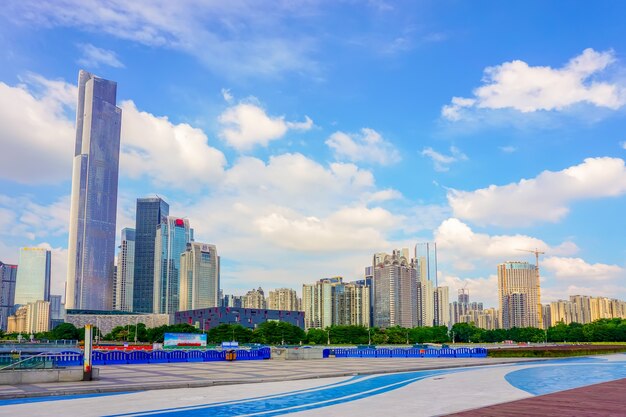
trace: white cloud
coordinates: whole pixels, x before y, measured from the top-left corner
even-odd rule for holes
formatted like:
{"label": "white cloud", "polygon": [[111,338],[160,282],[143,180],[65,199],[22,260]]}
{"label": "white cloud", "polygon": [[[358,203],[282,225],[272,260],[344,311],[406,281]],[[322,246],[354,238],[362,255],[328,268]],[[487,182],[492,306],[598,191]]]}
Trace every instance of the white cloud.
{"label": "white cloud", "polygon": [[183,182],[187,190],[200,189],[204,186],[219,181],[223,174],[226,159],[222,152],[208,144],[208,138],[204,132],[185,123],[174,124],[165,117],[160,117],[138,110],[133,101],[124,101],[121,105],[122,110],[121,157],[120,168],[122,173],[134,178],[146,176],[158,184],[169,186],[180,186]]}
{"label": "white cloud", "polygon": [[524,259],[528,258],[528,254],[520,251],[519,249],[537,249],[551,255],[570,255],[577,252],[578,248],[573,242],[567,241],[555,246],[551,246],[539,239],[530,236],[518,234],[514,235],[490,235],[483,233],[476,233],[466,224],[455,218],[451,218],[442,222],[434,232],[434,238],[441,253],[440,258],[451,260],[457,270],[470,270],[475,268],[475,262],[482,262],[492,264],[495,271],[497,263],[504,262],[509,260]]}
{"label": "white cloud", "polygon": [[382,165],[389,165],[397,162],[401,159],[400,154],[396,148],[389,142],[384,139],[379,133],[372,129],[368,128],[362,128],[360,134],[350,134],[339,131],[332,134],[325,142],[334,152],[335,158],[340,159],[344,159],[355,162],[361,162],[376,163]]}
{"label": "white cloud", "polygon": [[513,146],[502,146],[498,148],[504,153],[509,153],[507,154],[513,153],[517,151],[517,148]]}
{"label": "white cloud", "polygon": [[47,80],[32,73],[24,78],[25,83],[13,86],[0,82],[0,145],[3,155],[10,155],[0,163],[0,178],[28,184],[45,183],[56,183],[71,176],[71,165],[75,135],[73,124],[67,114],[76,100],[76,89],[68,84],[61,81]]}
{"label": "white cloud", "polygon": [[88,43],[86,44],[80,44],[77,46],[81,49],[83,56],[76,62],[80,65],[90,69],[98,68],[102,65],[109,66],[115,68],[124,68],[124,64],[120,61],[115,52],[110,50],[100,48]]}
{"label": "white cloud", "polygon": [[12,240],[16,238],[25,238],[31,241],[38,240],[45,238],[64,235],[68,229],[69,210],[70,204],[69,196],[63,196],[47,205],[43,205],[33,200],[31,196],[24,195],[17,197],[11,197],[0,194],[0,236],[4,235],[8,237]]}
{"label": "white cloud", "polygon": [[580,258],[566,257],[547,257],[539,264],[544,268],[553,273],[556,278],[561,280],[586,282],[611,280],[621,276],[622,280],[626,277],[626,271],[621,267],[617,265],[612,265],[599,263],[591,264]]}
{"label": "white cloud", "polygon": [[220,136],[225,140],[227,144],[241,151],[251,150],[256,145],[267,146],[269,142],[283,137],[289,129],[302,130],[307,130],[311,128],[313,124],[311,119],[307,116],[304,122],[299,123],[295,122],[286,122],[283,116],[277,117],[272,117],[267,114],[264,109],[252,103],[240,103],[236,105],[228,108],[220,115],[218,120],[222,126]]}
{"label": "white cloud", "polygon": [[620,144],[623,149],[626,149],[626,142],[621,142]]}
{"label": "white cloud", "polygon": [[230,91],[230,89],[222,88],[221,91],[222,96],[225,101],[230,104],[231,103],[232,103],[234,98]]}
{"label": "white cloud", "polygon": [[498,287],[497,275],[493,274],[486,277],[474,277],[464,278],[454,275],[442,273],[438,280],[439,286],[449,286],[449,296],[450,302],[456,301],[457,291],[463,288],[468,290],[470,298],[470,302],[482,302],[485,308],[494,307],[498,307],[498,301],[497,296],[498,292],[497,285]]}
{"label": "white cloud", "polygon": [[626,104],[626,91],[623,85],[606,81],[600,81],[599,77],[604,70],[615,61],[614,51],[597,52],[589,48],[570,60],[564,67],[556,69],[546,66],[530,66],[525,62],[517,60],[486,68],[483,79],[484,85],[473,90],[473,98],[453,97],[450,104],[442,107],[442,117],[453,121],[463,119],[467,112],[478,109],[513,109],[523,113],[542,111],[562,110],[570,106],[581,103],[616,110]]}
{"label": "white cloud", "polygon": [[546,170],[533,179],[524,179],[519,182],[502,186],[492,185],[486,188],[473,191],[449,190],[448,201],[456,217],[472,221],[482,225],[515,226],[526,226],[540,221],[557,222],[568,214],[570,204],[578,200],[619,196],[626,193],[626,168],[623,160],[619,158],[586,158],[583,163],[555,172]]}
{"label": "white cloud", "polygon": [[428,157],[432,160],[434,165],[434,169],[439,172],[444,172],[449,171],[450,165],[456,162],[467,160],[467,156],[454,146],[451,146],[450,149],[451,154],[447,155],[434,151],[432,148],[428,147],[422,150],[421,154]]}
{"label": "white cloud", "polygon": [[401,199],[403,197],[401,193],[394,189],[387,189],[382,190],[366,195],[366,201],[371,203],[388,201],[393,200]]}

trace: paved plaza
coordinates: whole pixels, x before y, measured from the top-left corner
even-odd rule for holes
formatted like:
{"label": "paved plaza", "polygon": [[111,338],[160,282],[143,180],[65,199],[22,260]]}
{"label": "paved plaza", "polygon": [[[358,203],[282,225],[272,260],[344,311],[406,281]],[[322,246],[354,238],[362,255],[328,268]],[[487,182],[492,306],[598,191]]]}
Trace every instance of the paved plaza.
{"label": "paved plaza", "polygon": [[[404,359],[335,359],[315,361],[278,361],[127,366],[103,367],[103,381],[82,384],[109,390],[118,382],[121,392],[87,394],[69,386],[63,389],[75,395],[6,399],[0,401],[0,415],[57,416],[212,416],[272,416],[290,414],[300,417],[359,416],[422,416],[442,415],[480,408],[626,378],[626,354],[538,361],[475,359],[433,359],[428,361]],[[185,381],[196,381],[206,385],[194,388],[175,388]],[[135,391],[143,385],[157,388],[156,384],[166,387],[170,383],[170,388]],[[267,381],[253,384],[240,384],[245,378]],[[53,384],[48,393],[58,392],[59,384]],[[34,393],[42,387],[28,386]],[[301,379],[303,374],[309,375],[311,379]],[[323,377],[332,374],[344,376]],[[216,383],[206,387],[212,380]]]}

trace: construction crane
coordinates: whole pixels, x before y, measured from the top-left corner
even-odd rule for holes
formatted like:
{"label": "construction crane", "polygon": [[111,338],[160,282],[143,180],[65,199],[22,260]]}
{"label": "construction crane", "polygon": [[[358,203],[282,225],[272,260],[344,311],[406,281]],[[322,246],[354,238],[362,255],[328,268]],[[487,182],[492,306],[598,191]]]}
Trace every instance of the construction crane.
{"label": "construction crane", "polygon": [[539,259],[539,254],[543,255],[546,253],[535,248],[535,250],[521,249],[516,250],[527,252],[534,253],[536,258],[536,276],[537,298],[537,305],[538,323],[543,329],[543,317],[541,300],[540,293],[540,282]]}

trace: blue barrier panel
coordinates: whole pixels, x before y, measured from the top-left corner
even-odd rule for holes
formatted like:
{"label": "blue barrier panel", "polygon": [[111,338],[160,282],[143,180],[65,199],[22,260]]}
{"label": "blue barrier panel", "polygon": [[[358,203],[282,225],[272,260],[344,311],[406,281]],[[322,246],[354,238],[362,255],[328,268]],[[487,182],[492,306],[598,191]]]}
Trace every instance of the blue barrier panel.
{"label": "blue barrier panel", "polygon": [[104,365],[105,363],[105,357],[106,359],[105,353],[98,351],[93,351],[92,354],[92,365]]}
{"label": "blue barrier panel", "polygon": [[203,356],[203,360],[206,361],[220,361],[225,360],[225,351],[208,350],[204,352]]}
{"label": "blue barrier panel", "polygon": [[455,357],[455,350],[450,348],[443,348],[438,350],[438,357]]}
{"label": "blue barrier panel", "polygon": [[156,350],[155,350],[150,353],[149,363],[168,363],[169,359],[169,357],[168,352]]}
{"label": "blue barrier panel", "polygon": [[367,358],[372,358],[376,357],[376,355],[377,349],[361,349],[359,353],[360,353],[360,357]]}
{"label": "blue barrier panel", "polygon": [[480,357],[482,358],[487,356],[487,349],[483,348],[473,348],[471,352],[471,357]]}
{"label": "blue barrier panel", "polygon": [[330,349],[323,349],[323,358],[328,358],[330,353]]}
{"label": "blue barrier panel", "polygon": [[134,351],[128,353],[127,358],[129,364],[146,364],[150,362],[150,355],[148,352],[144,351]]}
{"label": "blue barrier panel", "polygon": [[333,349],[332,349],[330,354],[335,356],[336,357],[346,357],[347,353],[345,349],[341,348],[335,348]]}
{"label": "blue barrier panel", "polygon": [[376,350],[376,357],[388,357],[388,358],[392,357],[391,354],[391,349],[385,348],[381,348]]}
{"label": "blue barrier panel", "polygon": [[188,351],[174,350],[168,352],[168,362],[172,363],[177,362],[187,362],[188,360]]}
{"label": "blue barrier panel", "polygon": [[112,364],[126,364],[128,363],[127,354],[126,352],[120,351],[108,351],[110,352],[105,352],[103,355],[104,359],[104,363],[105,365]]}
{"label": "blue barrier panel", "polygon": [[425,349],[423,355],[423,357],[439,357],[439,353],[438,355],[439,350],[437,349]]}
{"label": "blue barrier panel", "polygon": [[187,354],[187,361],[190,362],[199,362],[204,361],[204,351],[198,350],[191,350],[186,352]]}
{"label": "blue barrier panel", "polygon": [[407,357],[407,353],[408,349],[398,348],[394,348],[391,352],[391,356],[395,358],[403,358]]}
{"label": "blue barrier panel", "polygon": [[459,348],[455,349],[455,357],[460,358],[466,358],[471,357],[471,349],[469,348]]}
{"label": "blue barrier panel", "polygon": [[83,354],[78,352],[67,351],[63,351],[56,355],[54,362],[57,366],[83,366]]}
{"label": "blue barrier panel", "polygon": [[352,349],[347,349],[347,357],[354,358],[360,358],[361,356],[361,349],[351,348]]}
{"label": "blue barrier panel", "polygon": [[265,347],[258,350],[262,360],[263,359],[265,360],[267,359],[271,359],[271,350],[269,347]]}
{"label": "blue barrier panel", "polygon": [[237,349],[236,351],[235,349],[236,359],[237,360],[249,360],[253,359],[251,354],[249,351],[241,349]]}
{"label": "blue barrier panel", "polygon": [[408,357],[414,358],[421,357],[420,349],[414,348],[410,348],[406,350],[407,356]]}

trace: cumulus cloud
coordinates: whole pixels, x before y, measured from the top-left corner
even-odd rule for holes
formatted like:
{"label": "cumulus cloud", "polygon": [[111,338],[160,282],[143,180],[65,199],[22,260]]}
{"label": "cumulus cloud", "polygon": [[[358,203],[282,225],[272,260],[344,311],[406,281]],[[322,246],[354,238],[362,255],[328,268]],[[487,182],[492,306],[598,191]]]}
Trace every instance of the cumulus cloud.
{"label": "cumulus cloud", "polygon": [[450,302],[456,301],[457,290],[464,288],[469,291],[470,298],[470,302],[483,302],[485,308],[494,307],[498,307],[497,290],[498,282],[497,275],[492,274],[487,277],[467,277],[463,278],[453,274],[441,273],[438,282],[439,285],[449,287],[449,292]]}
{"label": "cumulus cloud", "polygon": [[557,279],[564,280],[569,282],[574,281],[590,282],[591,281],[605,281],[620,277],[624,278],[626,275],[626,271],[621,267],[617,265],[612,265],[600,263],[591,264],[580,258],[568,257],[547,257],[541,263],[542,267],[553,273]]}
{"label": "cumulus cloud", "polygon": [[170,186],[178,186],[184,182],[186,188],[197,189],[220,180],[227,160],[222,152],[208,144],[208,138],[204,132],[185,123],[175,124],[163,116],[159,117],[147,112],[138,110],[133,101],[124,101],[121,105],[122,110],[121,171],[132,178],[146,176],[158,184]]}
{"label": "cumulus cloud", "polygon": [[124,64],[120,61],[115,52],[110,50],[100,48],[88,43],[78,45],[82,52],[82,57],[78,59],[77,63],[89,69],[99,68],[101,66],[109,66],[115,68],[124,68]]}
{"label": "cumulus cloud", "polygon": [[313,124],[312,120],[306,115],[304,122],[293,122],[285,121],[284,116],[274,117],[269,116],[264,109],[253,103],[240,103],[236,105],[228,108],[220,115],[218,119],[221,125],[220,137],[225,140],[227,144],[240,151],[244,151],[252,149],[255,145],[267,146],[269,142],[283,137],[289,129],[298,130],[308,130],[312,128]]}
{"label": "cumulus cloud", "polygon": [[429,147],[423,149],[421,154],[431,159],[434,165],[434,170],[440,172],[444,172],[449,171],[450,165],[456,162],[466,160],[468,159],[467,156],[454,146],[451,146],[450,149],[451,155],[446,155],[438,152]]}
{"label": "cumulus cloud", "polygon": [[68,115],[73,112],[76,99],[76,88],[62,81],[49,80],[34,74],[30,74],[23,78],[23,83],[13,86],[0,82],[0,146],[4,155],[10,155],[0,163],[0,178],[28,184],[42,183],[46,184],[59,182],[71,177],[71,164],[75,137],[73,123]]}
{"label": "cumulus cloud", "polygon": [[332,134],[325,142],[334,152],[335,158],[339,159],[343,159],[355,162],[362,162],[373,163],[383,165],[389,165],[397,162],[401,159],[400,154],[396,148],[389,142],[384,139],[379,133],[372,129],[368,128],[362,128],[360,133],[350,134],[339,131]]}
{"label": "cumulus cloud", "polygon": [[517,60],[486,68],[484,72],[483,85],[474,90],[472,98],[453,97],[450,104],[442,107],[442,117],[452,121],[463,119],[469,111],[480,109],[511,109],[524,113],[540,111],[558,111],[579,103],[615,110],[626,104],[626,90],[622,84],[599,80],[602,72],[616,61],[614,51],[598,52],[589,48],[560,68],[553,68],[546,66],[531,66],[522,60]]}
{"label": "cumulus cloud", "polygon": [[455,216],[483,225],[514,226],[525,226],[538,222],[557,222],[568,214],[570,204],[578,200],[619,196],[626,193],[626,169],[624,160],[618,158],[603,157],[585,159],[583,163],[555,172],[546,170],[533,179],[524,179],[518,182],[502,186],[492,185],[486,188],[470,191],[449,190],[448,200]]}

